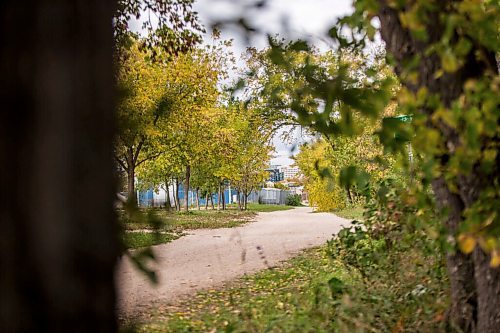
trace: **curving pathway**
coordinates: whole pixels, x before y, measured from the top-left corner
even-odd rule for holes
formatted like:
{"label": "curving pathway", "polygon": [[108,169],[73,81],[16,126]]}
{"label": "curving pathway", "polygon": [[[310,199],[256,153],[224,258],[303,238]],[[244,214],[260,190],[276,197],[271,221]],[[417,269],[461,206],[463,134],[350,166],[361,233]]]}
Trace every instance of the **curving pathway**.
{"label": "curving pathway", "polygon": [[265,213],[259,213],[254,222],[235,228],[196,230],[188,232],[188,235],[169,243],[152,247],[159,262],[152,267],[157,273],[159,281],[157,285],[152,285],[143,274],[137,271],[125,256],[120,260],[116,274],[119,303],[119,313],[123,316],[134,316],[143,312],[158,302],[170,303],[175,301],[178,297],[191,294],[199,290],[216,286],[227,281],[274,265],[293,256],[303,249],[323,244],[344,226],[348,225],[350,221],[328,213],[313,213],[311,208],[301,207],[290,210]]}

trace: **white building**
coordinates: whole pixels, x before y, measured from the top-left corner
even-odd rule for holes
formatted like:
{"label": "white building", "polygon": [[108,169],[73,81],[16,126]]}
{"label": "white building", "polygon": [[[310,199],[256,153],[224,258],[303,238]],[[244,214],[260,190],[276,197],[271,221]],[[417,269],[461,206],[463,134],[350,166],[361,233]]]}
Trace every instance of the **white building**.
{"label": "white building", "polygon": [[280,167],[280,172],[283,172],[285,181],[286,180],[289,179],[294,178],[297,176],[300,171],[299,167],[295,166],[295,167],[290,166]]}

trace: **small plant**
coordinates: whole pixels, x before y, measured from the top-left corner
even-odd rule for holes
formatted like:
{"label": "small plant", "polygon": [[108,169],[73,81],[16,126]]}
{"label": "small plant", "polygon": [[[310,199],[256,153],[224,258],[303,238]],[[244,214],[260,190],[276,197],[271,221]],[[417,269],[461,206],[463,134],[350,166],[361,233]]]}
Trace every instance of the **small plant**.
{"label": "small plant", "polygon": [[291,206],[300,206],[301,204],[301,196],[298,194],[291,194],[286,197],[286,205]]}

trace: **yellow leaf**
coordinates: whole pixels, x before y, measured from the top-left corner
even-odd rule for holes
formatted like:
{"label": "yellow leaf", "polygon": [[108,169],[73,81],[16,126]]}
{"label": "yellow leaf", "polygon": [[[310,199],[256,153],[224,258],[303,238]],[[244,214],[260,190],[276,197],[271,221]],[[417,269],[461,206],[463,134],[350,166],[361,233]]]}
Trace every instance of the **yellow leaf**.
{"label": "yellow leaf", "polygon": [[462,234],[458,236],[458,244],[460,249],[463,253],[467,254],[471,253],[474,249],[476,245],[476,239],[472,237],[469,235]]}
{"label": "yellow leaf", "polygon": [[491,257],[490,266],[494,268],[496,268],[500,267],[500,255],[499,251],[496,250],[491,253]]}
{"label": "yellow leaf", "polygon": [[459,62],[455,54],[449,49],[446,49],[441,56],[442,67],[444,71],[449,72],[454,72],[460,67]]}

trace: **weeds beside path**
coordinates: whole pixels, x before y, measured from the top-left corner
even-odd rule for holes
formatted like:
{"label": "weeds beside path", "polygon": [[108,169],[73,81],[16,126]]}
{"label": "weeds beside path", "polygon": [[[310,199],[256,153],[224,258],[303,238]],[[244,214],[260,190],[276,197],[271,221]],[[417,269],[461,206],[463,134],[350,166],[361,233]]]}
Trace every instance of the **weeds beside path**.
{"label": "weeds beside path", "polygon": [[341,217],[352,220],[362,220],[363,218],[364,208],[361,206],[356,206],[347,208],[332,212]]}

